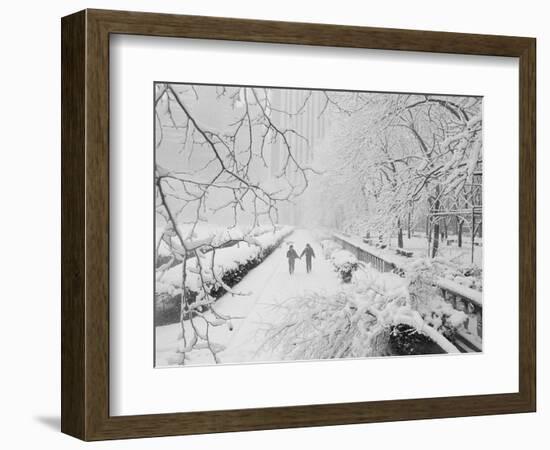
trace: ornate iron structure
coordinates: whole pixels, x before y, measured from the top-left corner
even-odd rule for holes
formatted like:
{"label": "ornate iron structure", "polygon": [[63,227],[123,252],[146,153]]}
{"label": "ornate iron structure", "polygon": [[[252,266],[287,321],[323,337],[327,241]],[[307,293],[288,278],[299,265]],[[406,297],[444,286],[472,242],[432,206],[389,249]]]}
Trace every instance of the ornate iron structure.
{"label": "ornate iron structure", "polygon": [[456,196],[446,196],[433,203],[428,213],[427,220],[428,252],[429,252],[432,244],[431,238],[433,225],[445,221],[450,218],[455,218],[456,221],[458,234],[461,236],[463,224],[466,224],[471,233],[471,262],[474,262],[475,240],[476,233],[481,235],[482,229],[482,177],[483,175],[482,160],[478,160],[470,181],[464,185],[464,186]]}

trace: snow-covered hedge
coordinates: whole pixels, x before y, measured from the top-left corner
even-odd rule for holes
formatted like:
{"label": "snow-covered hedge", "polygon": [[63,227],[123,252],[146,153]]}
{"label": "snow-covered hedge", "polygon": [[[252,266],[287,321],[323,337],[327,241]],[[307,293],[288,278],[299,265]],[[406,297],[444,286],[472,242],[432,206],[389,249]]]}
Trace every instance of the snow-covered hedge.
{"label": "snow-covered hedge", "polygon": [[[467,318],[466,314],[453,308],[453,306],[441,297],[437,284],[438,279],[443,277],[452,278],[448,262],[442,259],[421,258],[414,260],[397,273],[379,273],[374,277],[370,275],[367,277],[369,288],[374,288],[381,292],[390,292],[391,297],[396,295],[389,286],[398,287],[401,296],[409,298],[412,308],[418,312],[424,322],[432,327],[452,342],[458,329],[462,326]],[[367,268],[363,270],[358,270],[361,266],[353,254],[342,249],[340,245],[331,240],[326,240],[321,243],[326,258],[330,260],[343,282],[350,282],[352,277],[356,286],[365,285],[365,274],[377,273]],[[396,328],[394,337],[398,334],[408,334],[411,340],[416,340],[421,344],[421,340],[414,336],[405,328]],[[472,277],[479,275],[472,269],[464,273]],[[460,282],[459,272],[453,272],[455,282]],[[403,348],[404,354],[409,354],[410,349]],[[403,340],[399,337],[399,341],[406,341],[408,337]],[[469,287],[470,283],[463,283]]]}
{"label": "snow-covered hedge", "polygon": [[438,277],[446,279],[465,287],[481,292],[483,291],[482,269],[474,264],[464,266],[457,263],[450,258],[442,257],[439,256],[431,259],[423,258],[418,258],[410,263],[402,266],[401,269],[405,272],[414,271],[418,265],[430,265],[430,269],[438,272]]}
{"label": "snow-covered hedge", "polygon": [[455,268],[457,269],[447,268],[444,272],[443,277],[468,288],[476,290],[480,292],[483,290],[482,275],[482,269],[474,265],[470,266],[462,267]]}
{"label": "snow-covered hedge", "polygon": [[[249,271],[256,267],[268,257],[293,230],[290,226],[274,228],[258,229],[246,236],[245,241],[215,251],[197,252],[198,256],[187,261],[185,286],[190,304],[194,304],[197,309],[201,310],[206,309],[206,304],[213,299],[218,299],[240,282]],[[155,325],[163,325],[178,322],[180,318],[181,304],[182,263],[169,267],[167,271],[157,270],[156,291]],[[203,286],[206,290],[209,298],[205,298]],[[198,308],[199,304],[205,303],[205,307]]]}

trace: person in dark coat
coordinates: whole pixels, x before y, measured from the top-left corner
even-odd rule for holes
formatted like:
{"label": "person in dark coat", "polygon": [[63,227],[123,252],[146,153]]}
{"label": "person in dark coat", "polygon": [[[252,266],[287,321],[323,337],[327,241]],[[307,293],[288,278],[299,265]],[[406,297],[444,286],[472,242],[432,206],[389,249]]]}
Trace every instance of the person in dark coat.
{"label": "person in dark coat", "polygon": [[306,267],[307,273],[310,273],[312,268],[312,258],[315,258],[315,254],[312,248],[308,242],[306,245],[300,256],[300,258],[305,255],[306,257]]}
{"label": "person in dark coat", "polygon": [[293,246],[294,245],[290,245],[289,250],[288,250],[286,255],[288,259],[289,269],[289,273],[292,275],[294,273],[295,265],[295,259],[299,258],[299,257]]}

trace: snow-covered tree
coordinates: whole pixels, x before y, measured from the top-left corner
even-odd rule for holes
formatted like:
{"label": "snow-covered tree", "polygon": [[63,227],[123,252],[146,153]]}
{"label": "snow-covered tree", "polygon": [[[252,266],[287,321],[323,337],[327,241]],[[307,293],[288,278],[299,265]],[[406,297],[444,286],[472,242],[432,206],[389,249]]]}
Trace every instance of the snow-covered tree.
{"label": "snow-covered tree", "polygon": [[[343,286],[338,292],[328,295],[321,292],[309,292],[276,306],[281,310],[279,323],[266,325],[263,348],[277,353],[283,359],[296,360],[350,358],[391,355],[401,350],[391,348],[392,337],[401,333],[402,328],[408,329],[410,334],[417,334],[424,337],[423,341],[431,347],[433,352],[458,353],[457,349],[451,341],[452,335],[466,320],[466,314],[455,309],[441,298],[428,281],[437,274],[438,268],[429,260],[420,260],[409,270],[407,279],[391,273],[382,274],[366,266],[355,272],[352,284]],[[426,349],[415,349],[410,337],[401,338],[399,347],[406,343],[408,353],[424,353]]]}
{"label": "snow-covered tree", "polygon": [[[282,110],[272,102],[270,89],[247,87],[210,87],[164,83],[157,83],[155,87],[155,149],[156,241],[157,255],[163,254],[157,265],[157,287],[162,295],[165,289],[172,295],[180,295],[181,311],[180,315],[183,363],[186,355],[193,350],[204,348],[209,350],[214,361],[218,362],[217,354],[222,349],[208,337],[211,327],[230,325],[232,318],[217,311],[214,303],[213,286],[235,295],[241,294],[224,282],[217,262],[217,254],[230,246],[239,245],[262,247],[261,236],[266,233],[277,233],[278,209],[281,204],[295,201],[307,188],[313,169],[300,162],[294,150],[296,141],[305,139],[297,126],[282,126],[276,119],[281,115],[296,119],[308,105],[309,97],[295,111]],[[269,176],[268,158],[271,147],[277,143],[284,149],[281,166],[276,174]],[[220,215],[233,224],[222,229],[210,229],[207,223]],[[165,273],[179,271],[179,288],[164,282]]]}
{"label": "snow-covered tree", "polygon": [[[326,169],[322,177],[314,182],[318,188],[318,198],[330,198],[334,222],[325,224],[360,234],[373,233],[386,236],[397,234],[399,247],[403,246],[403,229],[406,223],[408,230],[428,211],[437,213],[444,205],[448,207],[468,195],[468,185],[471,181],[482,152],[481,131],[482,123],[480,98],[401,94],[373,94],[362,94],[359,100],[345,96],[335,99],[335,103],[347,105],[335,122],[335,133],[323,162]],[[436,255],[439,236],[439,220],[435,220],[432,256]]]}

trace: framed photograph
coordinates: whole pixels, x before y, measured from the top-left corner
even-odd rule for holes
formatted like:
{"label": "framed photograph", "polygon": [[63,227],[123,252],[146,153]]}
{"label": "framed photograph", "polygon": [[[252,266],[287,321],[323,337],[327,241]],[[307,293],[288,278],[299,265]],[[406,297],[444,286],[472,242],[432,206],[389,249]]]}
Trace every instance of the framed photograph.
{"label": "framed photograph", "polygon": [[87,10],[62,18],[62,432],[87,440],[176,435],[526,412],[536,409],[536,209],[535,38],[528,38],[98,10]]}

